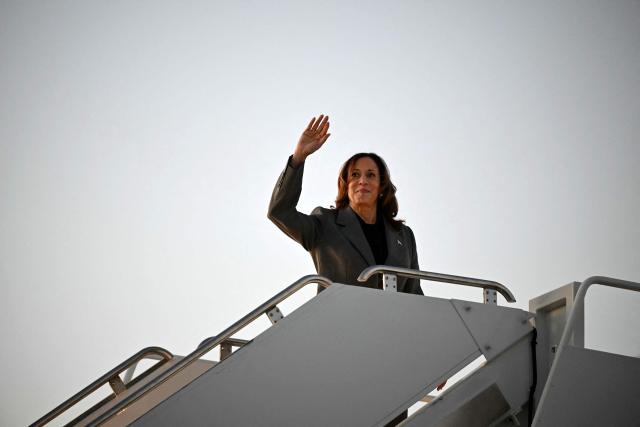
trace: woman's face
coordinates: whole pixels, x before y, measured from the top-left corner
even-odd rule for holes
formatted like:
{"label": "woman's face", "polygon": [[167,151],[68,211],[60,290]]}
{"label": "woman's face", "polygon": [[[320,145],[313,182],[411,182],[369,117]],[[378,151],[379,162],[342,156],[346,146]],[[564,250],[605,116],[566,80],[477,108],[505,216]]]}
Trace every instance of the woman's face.
{"label": "woman's face", "polygon": [[360,157],[350,168],[348,174],[348,196],[350,205],[355,205],[361,207],[376,207],[379,195],[380,179],[379,170],[374,160],[369,157]]}

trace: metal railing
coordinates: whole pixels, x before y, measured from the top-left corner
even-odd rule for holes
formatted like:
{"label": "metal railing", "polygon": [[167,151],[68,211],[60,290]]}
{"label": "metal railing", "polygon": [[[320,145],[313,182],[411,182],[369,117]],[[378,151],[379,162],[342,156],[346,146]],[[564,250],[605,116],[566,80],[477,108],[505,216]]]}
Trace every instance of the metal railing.
{"label": "metal railing", "polygon": [[[555,354],[555,361],[559,361],[565,348],[568,344],[573,334],[573,327],[579,312],[584,311],[584,300],[587,290],[593,285],[599,285],[640,292],[640,283],[634,282],[602,276],[592,276],[587,279],[580,285],[562,335]],[[553,377],[555,376],[558,364],[554,362],[551,367],[542,393],[540,399],[538,406],[542,406],[550,392]]]}
{"label": "metal railing", "polygon": [[200,358],[218,345],[229,339],[236,333],[251,323],[259,317],[273,309],[276,305],[295,293],[307,285],[312,283],[316,283],[325,288],[331,286],[332,282],[328,279],[322,276],[316,275],[307,275],[298,280],[258,307],[216,336],[205,340],[191,353],[139,389],[133,392],[128,396],[124,397],[119,404],[114,406],[90,423],[89,426],[96,426],[104,422],[122,410],[136,401],[146,393],[163,383],[186,367]]}
{"label": "metal railing", "polygon": [[[136,370],[141,360],[134,363],[127,368],[122,378],[123,384],[127,385],[131,382],[134,376]],[[156,354],[151,354],[144,358],[152,360],[162,360],[164,356]]]}
{"label": "metal railing", "polygon": [[556,353],[557,358],[561,352],[563,347],[567,344],[573,331],[573,326],[575,322],[576,314],[579,308],[583,309],[584,305],[584,300],[587,290],[593,285],[599,285],[640,292],[640,283],[639,283],[602,276],[593,276],[585,280],[580,286],[576,295],[572,309],[570,313]]}
{"label": "metal railing", "polygon": [[125,391],[136,381],[124,383],[120,377],[120,373],[135,365],[140,361],[146,358],[155,359],[159,356],[161,360],[135,379],[137,380],[149,374],[156,369],[173,358],[173,355],[168,351],[160,347],[148,347],[141,350],[112,369],[94,381],[86,387],[68,399],[48,413],[33,423],[30,427],[35,427],[42,426],[50,422],[88,396],[95,391],[108,383],[113,390],[113,394],[107,397],[107,400],[111,400]]}
{"label": "metal railing", "polygon": [[516,302],[516,299],[507,287],[497,282],[480,279],[429,272],[399,267],[395,267],[383,265],[376,265],[369,267],[362,271],[357,280],[361,282],[365,282],[375,274],[396,274],[403,277],[449,283],[480,288],[486,291],[488,289],[500,293],[510,303]]}

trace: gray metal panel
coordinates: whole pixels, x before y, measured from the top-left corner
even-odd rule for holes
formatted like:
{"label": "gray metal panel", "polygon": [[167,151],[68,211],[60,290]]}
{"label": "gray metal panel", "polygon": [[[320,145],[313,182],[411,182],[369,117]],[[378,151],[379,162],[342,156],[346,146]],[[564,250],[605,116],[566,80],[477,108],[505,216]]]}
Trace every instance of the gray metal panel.
{"label": "gray metal panel", "polygon": [[494,384],[485,389],[472,399],[468,401],[435,425],[437,427],[486,427],[509,410],[509,406],[497,385]]}
{"label": "gray metal panel", "polygon": [[640,426],[640,359],[566,345],[560,356],[556,358],[555,374],[546,387],[549,391],[545,399],[537,409],[533,425],[538,427],[549,426]]}
{"label": "gray metal panel", "polygon": [[452,375],[479,355],[479,351],[450,301],[436,298],[334,284],[189,385],[138,420],[136,426],[203,425],[362,426],[383,425],[435,387],[442,379]]}
{"label": "gray metal panel", "polygon": [[[532,370],[531,363],[530,336],[524,338],[494,359],[488,362],[444,392],[429,404],[423,407],[406,420],[401,426],[406,427],[433,427],[447,425],[469,426],[481,421],[481,425],[487,426],[505,414],[518,412],[523,405],[527,402]],[[477,408],[482,404],[493,406],[477,413],[468,409]],[[499,398],[495,391],[486,392],[493,387],[497,387],[500,392]],[[481,413],[486,417],[479,419]],[[454,419],[457,424],[450,424]]]}
{"label": "gray metal panel", "polygon": [[536,350],[537,354],[538,381],[534,399],[539,402],[559,344],[567,322],[568,315],[573,309],[578,310],[574,324],[572,345],[579,347],[584,347],[584,307],[574,305],[580,282],[573,282],[536,297],[529,301],[529,311],[535,314],[535,325],[538,333]]}
{"label": "gray metal panel", "polygon": [[458,300],[451,300],[486,359],[489,361],[524,336],[530,333],[533,328],[528,320],[534,315],[524,310]]}
{"label": "gray metal panel", "polygon": [[[541,334],[541,329],[547,329],[551,339],[554,345],[558,345],[566,324],[567,315],[574,307],[576,295],[580,286],[581,282],[572,282],[530,300],[529,303],[529,311],[535,314],[535,320],[539,338]],[[569,342],[576,347],[584,347],[584,311],[580,310],[578,321],[574,326],[573,335],[573,340]],[[544,326],[539,324],[542,316],[546,322]]]}

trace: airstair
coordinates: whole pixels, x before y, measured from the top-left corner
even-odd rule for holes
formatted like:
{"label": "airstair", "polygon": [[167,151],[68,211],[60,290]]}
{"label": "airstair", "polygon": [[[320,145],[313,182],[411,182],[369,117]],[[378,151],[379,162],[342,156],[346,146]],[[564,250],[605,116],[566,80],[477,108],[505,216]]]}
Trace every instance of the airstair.
{"label": "airstair", "polygon": [[[584,296],[591,285],[604,285],[640,292],[640,284],[606,277],[592,277],[581,283],[572,283],[530,301],[529,311],[496,305],[498,292],[510,303],[516,300],[506,286],[491,281],[385,266],[373,266],[362,272],[359,281],[381,274],[383,290],[343,285],[316,275],[304,276],[216,336],[204,340],[191,354],[181,357],[157,347],[146,348],[123,362],[34,423],[35,427],[57,422],[63,414],[108,383],[113,393],[75,417],[68,425],[97,426],[385,426],[418,402],[428,402],[399,424],[403,426],[640,426],[640,359],[592,350],[584,348]],[[484,303],[405,294],[394,291],[398,275],[483,289]],[[325,289],[285,317],[277,305],[313,282]],[[265,314],[273,324],[250,341],[233,338],[238,332]],[[480,357],[484,362],[435,398],[429,395],[440,383],[455,376]],[[133,379],[136,364],[147,358],[158,362]],[[202,357],[219,348],[219,361],[211,361]]]}

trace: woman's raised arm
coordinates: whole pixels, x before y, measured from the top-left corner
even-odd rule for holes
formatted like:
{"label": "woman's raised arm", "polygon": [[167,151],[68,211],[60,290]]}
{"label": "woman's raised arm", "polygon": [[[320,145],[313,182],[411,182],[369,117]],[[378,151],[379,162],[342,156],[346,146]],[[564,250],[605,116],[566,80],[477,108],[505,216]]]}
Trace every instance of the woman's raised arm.
{"label": "woman's raised arm", "polygon": [[328,116],[321,115],[317,118],[313,118],[301,136],[295,148],[294,153],[279,178],[272,194],[268,212],[268,218],[289,236],[301,244],[307,250],[314,246],[319,236],[320,221],[312,215],[303,214],[296,209],[301,192],[305,159],[321,147],[331,134],[328,133],[329,125]]}

